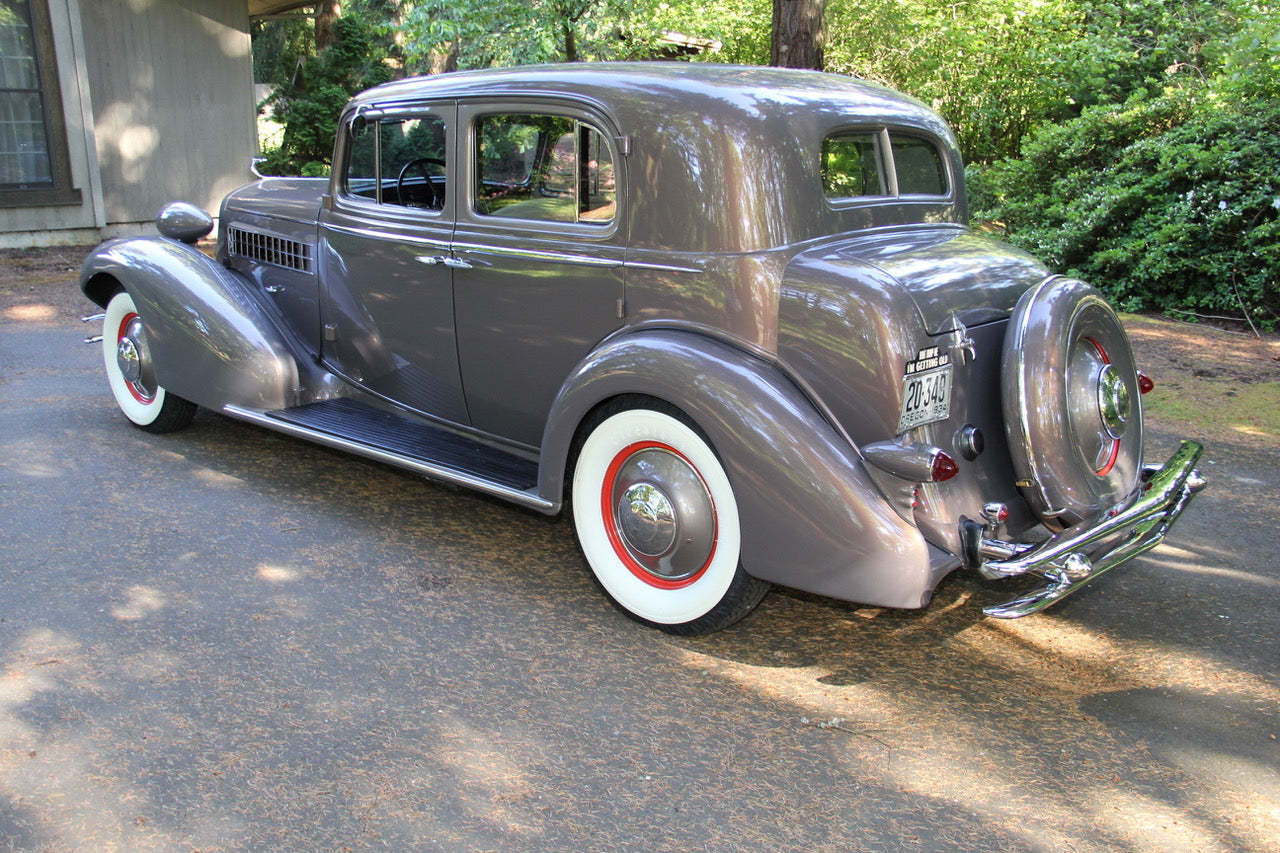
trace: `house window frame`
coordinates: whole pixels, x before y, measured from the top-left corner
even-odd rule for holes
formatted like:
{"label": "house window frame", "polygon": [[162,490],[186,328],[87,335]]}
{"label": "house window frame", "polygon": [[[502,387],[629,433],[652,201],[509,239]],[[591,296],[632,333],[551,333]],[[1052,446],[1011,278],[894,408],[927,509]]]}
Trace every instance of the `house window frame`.
{"label": "house window frame", "polygon": [[67,131],[50,16],[46,0],[25,0],[33,41],[52,185],[26,189],[0,189],[0,208],[67,206],[83,204],[81,191],[73,187],[67,140]]}

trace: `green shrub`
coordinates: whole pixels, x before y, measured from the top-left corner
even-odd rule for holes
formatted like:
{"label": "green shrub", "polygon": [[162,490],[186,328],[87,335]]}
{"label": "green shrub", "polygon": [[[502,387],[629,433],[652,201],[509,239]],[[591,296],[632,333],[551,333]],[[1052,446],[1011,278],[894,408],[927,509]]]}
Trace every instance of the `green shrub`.
{"label": "green shrub", "polygon": [[264,162],[259,167],[264,174],[314,176],[327,175],[333,150],[337,120],[340,112],[351,96],[366,88],[389,80],[392,74],[383,61],[386,55],[376,44],[371,27],[357,16],[341,17],[334,24],[335,42],[317,55],[307,59],[288,84],[280,86],[264,105],[272,110],[275,120],[284,125],[283,139],[279,148],[263,151]]}
{"label": "green shrub", "polygon": [[1038,129],[1024,144],[1021,157],[970,169],[974,216],[1003,230],[1009,240],[1039,255],[1057,270],[1090,280],[1126,310],[1180,311],[1231,316],[1273,328],[1280,317],[1280,168],[1280,93],[1204,86],[1170,91],[1151,99],[1138,97],[1121,106],[1089,108],[1078,119]]}

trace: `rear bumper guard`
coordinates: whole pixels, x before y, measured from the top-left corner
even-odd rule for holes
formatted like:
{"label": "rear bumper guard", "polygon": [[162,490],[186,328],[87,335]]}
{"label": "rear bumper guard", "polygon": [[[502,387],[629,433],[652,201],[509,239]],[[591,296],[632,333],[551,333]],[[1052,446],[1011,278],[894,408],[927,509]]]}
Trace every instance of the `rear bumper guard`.
{"label": "rear bumper guard", "polygon": [[990,580],[1027,574],[1042,576],[1044,583],[1007,602],[984,609],[985,614],[999,618],[1016,618],[1041,611],[1108,571],[1157,545],[1194,495],[1207,484],[1195,467],[1204,449],[1196,442],[1184,441],[1163,467],[1146,469],[1138,499],[1126,507],[1116,509],[1100,519],[1089,519],[1049,537],[1046,541],[1030,546],[983,538],[978,545],[979,572]]}

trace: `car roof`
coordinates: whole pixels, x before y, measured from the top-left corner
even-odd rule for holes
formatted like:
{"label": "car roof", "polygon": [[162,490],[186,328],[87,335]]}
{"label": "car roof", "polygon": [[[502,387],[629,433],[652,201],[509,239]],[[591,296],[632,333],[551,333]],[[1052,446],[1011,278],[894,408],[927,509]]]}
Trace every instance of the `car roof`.
{"label": "car roof", "polygon": [[959,221],[965,216],[959,185],[962,167],[952,134],[940,116],[916,100],[890,89],[848,77],[804,70],[682,62],[570,63],[450,73],[397,81],[368,90],[351,101],[346,114],[365,108],[393,110],[430,101],[511,105],[540,102],[576,106],[601,117],[601,130],[624,141],[643,180],[628,181],[627,203],[630,246],[697,252],[751,252],[867,226],[864,215],[836,210],[822,198],[819,168],[822,139],[838,129],[892,127],[914,129],[941,139],[957,188],[942,210],[903,214],[907,221],[926,216],[931,221]]}
{"label": "car roof", "polygon": [[694,112],[705,115],[736,111],[749,113],[826,112],[928,124],[934,115],[925,105],[899,92],[850,77],[806,70],[682,62],[617,62],[613,63],[567,63],[469,71],[408,78],[372,88],[353,99],[352,106],[390,105],[424,98],[517,97],[560,97],[589,101],[611,112],[639,106],[647,113]]}

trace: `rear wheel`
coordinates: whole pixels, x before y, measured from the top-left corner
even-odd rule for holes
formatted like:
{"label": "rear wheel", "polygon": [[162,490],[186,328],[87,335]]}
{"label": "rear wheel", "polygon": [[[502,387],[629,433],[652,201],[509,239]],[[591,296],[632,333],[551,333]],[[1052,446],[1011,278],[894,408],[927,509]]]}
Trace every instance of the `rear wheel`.
{"label": "rear wheel", "polygon": [[578,542],[596,579],[614,604],[633,618],[669,633],[689,635],[714,632],[741,620],[760,602],[770,585],[747,574],[739,564],[741,532],[736,499],[724,469],[709,443],[683,414],[654,401],[644,406],[607,410],[590,429],[579,452],[572,477],[571,509]]}
{"label": "rear wheel", "polygon": [[195,404],[168,392],[156,382],[153,362],[147,335],[133,299],[126,291],[120,291],[111,298],[105,312],[102,337],[104,363],[111,391],[119,408],[135,426],[152,433],[162,433],[180,429],[189,425],[197,409]]}

